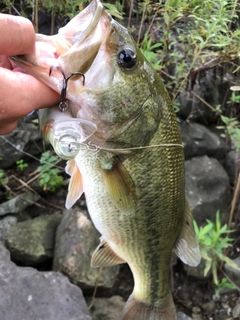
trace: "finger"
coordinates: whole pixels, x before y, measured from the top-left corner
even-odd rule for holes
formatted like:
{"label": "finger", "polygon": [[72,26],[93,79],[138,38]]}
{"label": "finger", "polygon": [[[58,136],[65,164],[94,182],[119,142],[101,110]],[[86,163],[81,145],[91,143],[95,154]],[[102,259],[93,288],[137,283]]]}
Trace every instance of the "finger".
{"label": "finger", "polygon": [[5,135],[11,133],[17,126],[18,122],[16,121],[12,121],[8,123],[9,122],[3,121],[5,122],[0,121],[0,135]]}
{"label": "finger", "polygon": [[19,16],[14,16],[0,13],[0,30],[5,31],[1,32],[0,41],[0,54],[8,56],[12,55],[23,54],[30,54],[34,52],[35,42],[35,34],[33,26],[29,19]]}
{"label": "finger", "polygon": [[8,69],[12,69],[12,65],[8,57],[6,56],[4,56],[0,55],[0,67],[6,68]]}
{"label": "finger", "polygon": [[0,68],[0,77],[1,81],[0,90],[0,121],[8,120],[9,119],[13,120],[21,118],[28,114],[32,111],[41,108],[50,107],[60,102],[60,95],[36,79],[29,75],[24,73],[18,72],[13,72],[7,69]]}

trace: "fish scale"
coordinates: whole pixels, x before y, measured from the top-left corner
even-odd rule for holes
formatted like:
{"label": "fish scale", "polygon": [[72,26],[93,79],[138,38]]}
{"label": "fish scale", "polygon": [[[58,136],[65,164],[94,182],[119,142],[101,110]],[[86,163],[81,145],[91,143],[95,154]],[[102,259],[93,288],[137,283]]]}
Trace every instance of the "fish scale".
{"label": "fish scale", "polygon": [[[168,268],[172,247],[177,238],[178,232],[169,236],[169,229],[178,227],[180,233],[184,210],[179,205],[180,203],[177,198],[184,199],[184,190],[175,190],[177,185],[181,185],[183,177],[183,171],[177,175],[174,174],[177,164],[181,165],[182,155],[181,151],[178,157],[175,148],[168,148],[165,150],[160,149],[148,150],[129,158],[123,163],[138,187],[138,180],[143,181],[141,188],[136,188],[137,192],[138,204],[133,218],[131,212],[122,214],[113,204],[109,195],[102,194],[105,185],[103,179],[99,170],[94,171],[92,162],[96,163],[98,158],[105,157],[99,153],[94,160],[91,158],[80,156],[79,165],[84,180],[88,181],[87,185],[83,185],[89,210],[92,214],[92,218],[102,235],[110,244],[113,249],[119,256],[127,261],[130,266],[135,265],[141,265],[141,270],[140,281],[148,283],[153,277],[155,281],[150,293],[146,289],[141,291],[145,293],[143,299],[153,301],[158,299],[158,283],[155,279],[159,279],[160,283],[167,282]],[[136,171],[133,163],[141,163],[137,158],[148,158],[151,164],[151,157],[153,162],[147,176],[145,168],[142,165],[139,172],[139,166]],[[155,256],[152,271],[145,262],[149,260],[148,253],[148,247],[155,248],[150,253]],[[163,163],[168,174],[161,173],[162,178],[156,179],[159,174],[159,168]],[[159,185],[169,185],[169,191],[166,187],[161,197],[159,194]],[[127,244],[123,247],[120,240],[115,241],[115,234],[118,234]],[[161,204],[163,198],[166,205],[165,215],[160,215],[162,209]],[[173,201],[174,197],[177,204],[176,208],[172,207]],[[154,179],[155,183],[151,183],[150,189],[148,183]],[[156,278],[156,270],[161,270]],[[169,166],[166,165],[166,159],[169,159]],[[145,230],[142,238],[141,236],[141,230]],[[162,258],[168,262],[161,263]],[[161,287],[160,295],[164,295]],[[159,267],[165,264],[166,268]],[[165,180],[170,180],[171,185]],[[181,205],[184,207],[184,200]],[[159,165],[154,165],[156,161]],[[148,202],[146,211],[146,201]],[[173,216],[169,219],[169,214]],[[175,161],[171,161],[173,157]],[[136,230],[133,234],[132,230]]]}
{"label": "fish scale", "polygon": [[[99,0],[93,0],[89,6],[75,17],[54,36],[36,35],[36,51],[36,55],[12,57],[14,61],[27,72],[61,94],[69,106],[63,113],[57,105],[39,112],[40,126],[46,142],[51,144],[58,155],[68,160],[65,171],[71,176],[65,207],[69,208],[85,193],[89,213],[95,226],[101,234],[100,243],[92,255],[91,267],[110,266],[127,262],[134,276],[134,287],[121,316],[121,320],[176,320],[176,314],[169,283],[169,270],[171,256],[173,250],[184,263],[195,266],[200,262],[200,254],[194,231],[191,211],[185,197],[183,148],[173,107],[162,81],[147,61],[126,29],[113,19],[105,10]],[[84,85],[81,77],[70,76],[64,97],[62,89],[63,77],[68,78],[72,72],[84,73],[85,81]],[[47,42],[44,58],[39,55]],[[50,53],[46,50],[52,46]],[[49,68],[52,72],[49,78]]]}

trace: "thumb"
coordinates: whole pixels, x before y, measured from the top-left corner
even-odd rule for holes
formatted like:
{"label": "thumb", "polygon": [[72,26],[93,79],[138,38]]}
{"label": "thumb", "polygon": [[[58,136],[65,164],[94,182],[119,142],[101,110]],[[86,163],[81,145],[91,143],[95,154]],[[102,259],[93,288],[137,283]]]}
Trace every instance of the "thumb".
{"label": "thumb", "polygon": [[35,42],[35,32],[31,21],[23,17],[19,16],[14,16],[0,13],[0,30],[5,32],[1,32],[0,43],[0,55],[4,55],[9,56],[11,55],[30,54],[34,52]]}

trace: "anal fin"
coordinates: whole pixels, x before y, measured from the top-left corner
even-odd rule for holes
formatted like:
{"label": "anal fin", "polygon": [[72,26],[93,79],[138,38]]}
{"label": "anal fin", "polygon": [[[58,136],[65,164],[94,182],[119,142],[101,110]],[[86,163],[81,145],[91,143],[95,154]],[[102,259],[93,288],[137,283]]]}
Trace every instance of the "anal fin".
{"label": "anal fin", "polygon": [[75,160],[73,159],[68,161],[65,170],[65,172],[71,176],[71,177],[68,188],[68,192],[65,205],[67,209],[70,209],[74,204],[81,196],[83,192],[83,185],[82,176]]}
{"label": "anal fin", "polygon": [[98,246],[94,252],[92,256],[91,263],[91,267],[96,268],[94,267],[113,266],[119,264],[125,263],[125,261],[118,256],[110,247],[107,241],[103,239],[101,239],[101,243]]}
{"label": "anal fin", "polygon": [[191,209],[186,199],[185,213],[183,225],[178,239],[175,245],[175,246],[174,250],[178,257],[185,263],[191,266],[196,266],[200,263],[201,259],[201,257],[199,247],[195,233],[193,225],[193,219]]}

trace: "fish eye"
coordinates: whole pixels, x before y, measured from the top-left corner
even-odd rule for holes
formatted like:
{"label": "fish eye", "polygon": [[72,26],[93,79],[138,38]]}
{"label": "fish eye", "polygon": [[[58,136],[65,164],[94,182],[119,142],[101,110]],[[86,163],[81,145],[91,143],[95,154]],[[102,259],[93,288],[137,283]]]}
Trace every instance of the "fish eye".
{"label": "fish eye", "polygon": [[118,54],[118,64],[122,67],[127,69],[131,69],[132,68],[136,65],[137,59],[136,53],[130,48],[125,48],[120,50]]}

